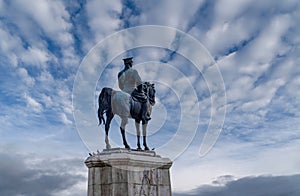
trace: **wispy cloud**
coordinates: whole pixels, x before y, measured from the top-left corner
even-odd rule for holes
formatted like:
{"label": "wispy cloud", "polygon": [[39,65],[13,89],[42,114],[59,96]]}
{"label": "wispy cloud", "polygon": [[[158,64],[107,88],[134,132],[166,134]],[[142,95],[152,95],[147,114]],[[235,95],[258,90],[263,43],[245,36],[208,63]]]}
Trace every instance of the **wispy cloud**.
{"label": "wispy cloud", "polygon": [[275,196],[286,195],[295,196],[299,194],[300,190],[298,186],[300,179],[300,175],[293,175],[291,176],[253,176],[241,178],[236,180],[232,180],[232,176],[220,176],[215,182],[214,180],[214,185],[204,185],[188,193],[175,193],[174,196],[191,196],[195,195],[200,196],[208,196],[212,195],[216,196],[220,195],[225,196],[229,196],[238,195],[242,194],[246,196],[272,195]]}
{"label": "wispy cloud", "polygon": [[18,154],[18,156],[2,152],[0,154],[1,159],[0,168],[1,177],[0,180],[0,191],[1,195],[56,195],[64,193],[64,195],[81,195],[85,194],[85,185],[86,175],[81,172],[82,166],[78,164],[82,160],[70,159],[59,160],[51,159],[40,160],[30,154],[26,156]]}
{"label": "wispy cloud", "polygon": [[[199,145],[198,135],[193,142],[194,147],[190,147],[187,152],[178,158],[174,163],[172,170],[176,174],[177,178],[173,178],[174,192],[187,191],[197,188],[198,184],[211,184],[213,180],[212,179],[218,176],[225,175],[232,175],[237,178],[241,178],[245,176],[249,176],[253,175],[257,176],[262,175],[269,175],[269,174],[278,176],[283,175],[288,175],[299,174],[299,166],[298,168],[299,159],[296,155],[299,148],[299,139],[291,140],[285,143],[277,142],[276,144],[266,145],[262,142],[261,143],[249,141],[242,141],[240,136],[238,140],[233,136],[221,136],[222,138],[217,143],[215,147],[203,158],[196,156],[197,150],[197,145]],[[188,163],[189,167],[183,167],[184,163]],[[186,183],[187,175],[189,180]]]}

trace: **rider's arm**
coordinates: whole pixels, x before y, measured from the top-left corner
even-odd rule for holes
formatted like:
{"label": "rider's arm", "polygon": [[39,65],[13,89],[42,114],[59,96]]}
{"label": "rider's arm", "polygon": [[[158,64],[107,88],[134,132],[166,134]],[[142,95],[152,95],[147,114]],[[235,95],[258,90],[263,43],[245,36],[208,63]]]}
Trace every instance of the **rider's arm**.
{"label": "rider's arm", "polygon": [[135,70],[134,69],[134,74],[136,85],[137,86],[143,83],[143,82],[140,77],[137,71]]}
{"label": "rider's arm", "polygon": [[120,75],[119,74],[118,80],[118,84],[120,89],[123,90],[124,88],[124,84],[125,78],[124,74]]}

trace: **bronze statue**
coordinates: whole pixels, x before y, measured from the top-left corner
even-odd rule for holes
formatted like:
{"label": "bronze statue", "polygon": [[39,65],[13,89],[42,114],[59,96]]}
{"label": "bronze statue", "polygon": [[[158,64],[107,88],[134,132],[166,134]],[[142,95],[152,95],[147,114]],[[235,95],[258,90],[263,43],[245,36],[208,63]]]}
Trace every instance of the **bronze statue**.
{"label": "bronze statue", "polygon": [[[99,126],[103,122],[105,125],[106,138],[105,139],[107,149],[111,148],[108,138],[108,134],[110,126],[111,121],[116,113],[122,119],[120,128],[122,136],[123,142],[126,149],[131,149],[126,140],[125,131],[125,127],[128,122],[128,118],[132,118],[135,119],[135,122],[137,134],[137,150],[141,150],[140,141],[140,123],[142,120],[143,138],[143,144],[145,150],[149,150],[146,140],[146,132],[147,126],[152,109],[152,107],[155,103],[155,91],[154,84],[150,84],[149,82],[142,82],[136,70],[132,68],[132,58],[123,59],[126,67],[118,75],[119,86],[122,91],[116,91],[111,88],[104,87],[101,92],[98,100],[99,106],[98,110]],[[106,113],[106,121],[104,118],[104,113]]]}

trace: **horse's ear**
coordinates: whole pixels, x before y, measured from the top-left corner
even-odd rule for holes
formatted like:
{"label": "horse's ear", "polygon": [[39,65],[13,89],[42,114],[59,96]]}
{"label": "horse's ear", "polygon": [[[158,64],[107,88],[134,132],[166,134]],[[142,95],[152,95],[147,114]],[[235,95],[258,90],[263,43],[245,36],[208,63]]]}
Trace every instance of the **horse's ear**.
{"label": "horse's ear", "polygon": [[150,85],[152,86],[153,87],[154,87],[154,83]]}

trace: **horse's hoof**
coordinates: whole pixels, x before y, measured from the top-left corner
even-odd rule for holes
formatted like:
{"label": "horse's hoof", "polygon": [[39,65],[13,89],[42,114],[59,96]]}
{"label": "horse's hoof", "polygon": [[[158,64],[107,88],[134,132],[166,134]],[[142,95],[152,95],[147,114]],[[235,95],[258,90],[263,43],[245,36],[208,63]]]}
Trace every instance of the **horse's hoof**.
{"label": "horse's hoof", "polygon": [[139,147],[138,146],[137,151],[142,151],[142,149],[143,148]]}
{"label": "horse's hoof", "polygon": [[107,150],[111,149],[111,146],[110,145],[106,145],[106,149],[109,149]]}
{"label": "horse's hoof", "polygon": [[125,148],[129,150],[131,149],[129,145],[125,145]]}
{"label": "horse's hoof", "polygon": [[143,149],[146,151],[149,151],[149,148],[147,146]]}

